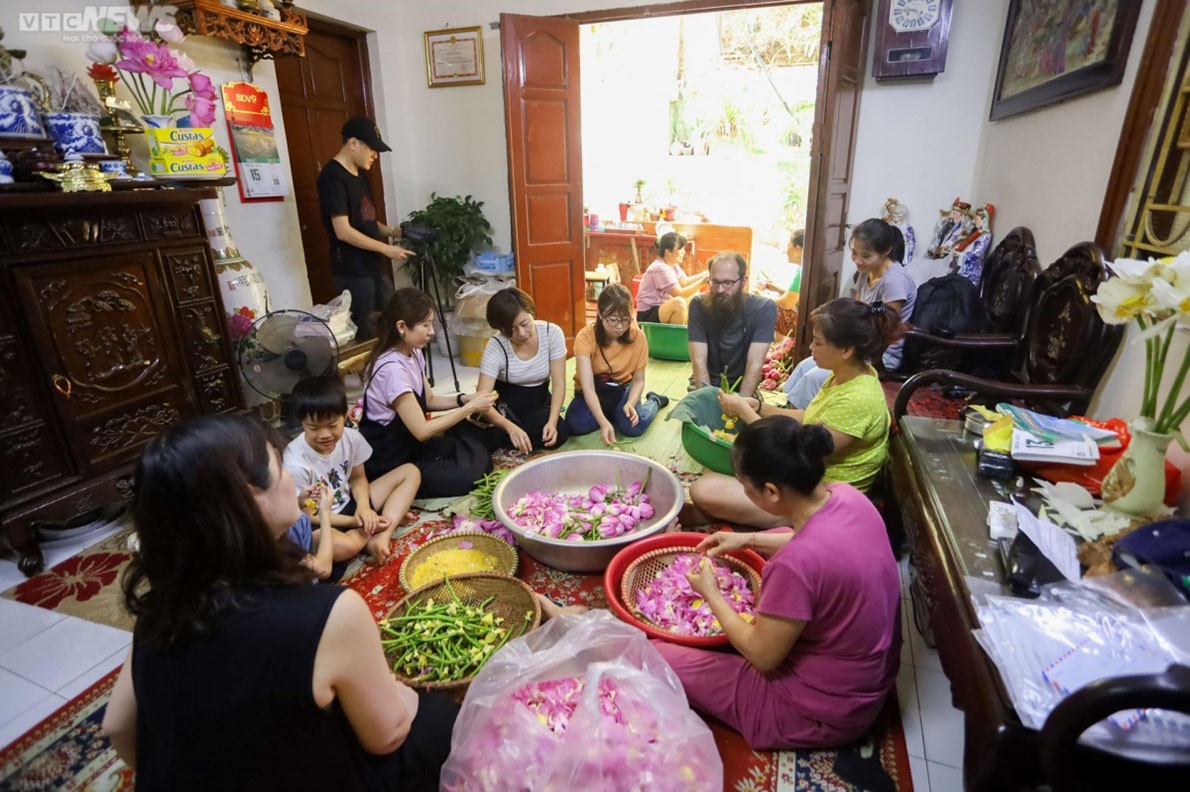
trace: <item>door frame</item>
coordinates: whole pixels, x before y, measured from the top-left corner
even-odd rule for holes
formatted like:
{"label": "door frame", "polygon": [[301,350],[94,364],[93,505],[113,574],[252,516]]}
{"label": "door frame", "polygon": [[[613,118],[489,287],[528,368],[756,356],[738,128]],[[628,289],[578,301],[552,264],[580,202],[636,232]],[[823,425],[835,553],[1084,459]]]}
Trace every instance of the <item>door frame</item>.
{"label": "door frame", "polygon": [[[833,0],[684,0],[680,2],[565,13],[551,16],[584,24],[624,21],[698,13],[768,7],[800,5],[816,2],[823,4],[825,10]],[[799,318],[799,335],[804,335],[805,319],[817,305],[811,292],[806,287],[817,282],[824,266],[820,261],[816,266],[817,248],[826,246],[826,228],[814,232],[815,227],[823,225],[823,220],[815,205],[819,199],[820,187],[812,177],[807,192],[809,203],[806,222],[807,236],[803,259],[803,298],[800,303]],[[861,63],[867,63],[867,32],[872,10],[870,0],[856,0],[863,10],[864,28],[861,43]],[[820,54],[817,95],[820,100],[825,92],[825,77],[824,60],[828,53],[824,52]],[[822,163],[823,143],[820,135],[816,134],[812,143],[811,158]],[[511,173],[509,178],[510,200],[510,216],[515,217],[516,207],[512,192]],[[859,89],[862,93],[864,71],[861,67]],[[798,344],[808,353],[808,340]],[[824,14],[824,33],[829,20]],[[858,123],[858,110],[854,123]]]}
{"label": "door frame", "polygon": [[[368,35],[369,31],[330,17],[308,14],[308,25],[311,32],[352,40],[358,55],[358,67],[362,76],[359,88],[362,99],[363,115],[375,120],[375,107]],[[367,175],[371,188],[373,204],[381,221],[388,223],[383,175],[383,164],[378,157]],[[319,298],[310,270],[310,253],[302,238],[303,263],[307,273],[306,277],[313,302],[318,302]],[[314,151],[315,164],[319,171],[334,156],[335,151]],[[277,107],[276,112],[285,114],[285,97],[278,84]],[[286,128],[287,154],[292,169],[297,167],[288,148],[291,130]],[[296,181],[293,190],[295,206],[299,205]],[[302,56],[287,56],[307,58],[308,54]]]}

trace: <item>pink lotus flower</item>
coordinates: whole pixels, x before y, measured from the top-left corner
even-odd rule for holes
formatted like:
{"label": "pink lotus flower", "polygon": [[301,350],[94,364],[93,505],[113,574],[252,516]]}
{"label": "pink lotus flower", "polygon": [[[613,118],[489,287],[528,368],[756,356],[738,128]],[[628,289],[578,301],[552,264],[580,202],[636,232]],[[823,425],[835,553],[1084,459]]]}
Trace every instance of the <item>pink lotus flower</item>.
{"label": "pink lotus flower", "polygon": [[172,90],[174,78],[188,78],[187,73],[179,66],[175,57],[164,44],[160,45],[143,41],[137,42],[130,42],[120,47],[124,58],[116,63],[116,67],[130,72],[147,74],[156,84],[167,91]]}
{"label": "pink lotus flower", "polygon": [[86,53],[87,57],[94,63],[109,65],[113,64],[119,56],[119,52],[115,43],[108,40],[94,41],[88,47]]}
{"label": "pink lotus flower", "polygon": [[166,43],[179,43],[185,38],[185,34],[174,24],[159,20],[154,26],[154,30]]}
{"label": "pink lotus flower", "polygon": [[214,121],[215,115],[215,96],[213,92],[201,94],[194,91],[186,96],[185,104],[190,116],[191,127],[210,127]]}

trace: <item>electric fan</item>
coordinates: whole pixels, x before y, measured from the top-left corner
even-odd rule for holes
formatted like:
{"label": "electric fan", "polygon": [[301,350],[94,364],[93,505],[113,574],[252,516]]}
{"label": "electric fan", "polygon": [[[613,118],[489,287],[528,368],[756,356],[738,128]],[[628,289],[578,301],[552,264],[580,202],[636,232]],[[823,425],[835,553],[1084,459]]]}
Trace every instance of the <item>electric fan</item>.
{"label": "electric fan", "polygon": [[248,333],[239,340],[238,359],[243,378],[252,389],[269,399],[280,399],[284,405],[294,386],[304,378],[335,373],[337,369],[338,345],[331,328],[317,316],[303,311],[286,309],[271,312],[255,321]]}

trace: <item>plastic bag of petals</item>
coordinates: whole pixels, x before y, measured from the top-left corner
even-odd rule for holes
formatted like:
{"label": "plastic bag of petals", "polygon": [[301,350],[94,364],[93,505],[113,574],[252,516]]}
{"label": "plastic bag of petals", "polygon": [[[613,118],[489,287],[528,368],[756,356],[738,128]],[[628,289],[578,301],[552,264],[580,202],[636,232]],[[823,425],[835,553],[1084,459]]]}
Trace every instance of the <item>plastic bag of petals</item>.
{"label": "plastic bag of petals", "polygon": [[471,684],[454,729],[450,756],[442,770],[441,789],[462,792],[569,792],[580,789],[663,792],[720,791],[723,786],[723,765],[712,735],[705,723],[691,710],[676,675],[642,633],[603,610],[555,617],[540,629],[510,643],[495,654]]}

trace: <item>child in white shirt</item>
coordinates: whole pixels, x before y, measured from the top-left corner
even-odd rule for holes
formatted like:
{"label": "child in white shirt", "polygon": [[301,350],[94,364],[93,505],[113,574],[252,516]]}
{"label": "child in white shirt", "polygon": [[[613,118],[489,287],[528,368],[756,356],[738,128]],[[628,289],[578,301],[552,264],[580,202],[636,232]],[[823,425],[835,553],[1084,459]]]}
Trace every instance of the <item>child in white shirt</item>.
{"label": "child in white shirt", "polygon": [[348,560],[366,547],[376,563],[384,563],[391,554],[391,538],[398,524],[411,516],[408,511],[420,484],[420,472],[414,464],[403,464],[370,483],[364,471],[364,463],[372,456],[372,448],[357,430],[345,426],[347,403],[345,388],[336,376],[330,375],[303,379],[293,390],[290,403],[294,416],[301,422],[302,434],[294,438],[285,449],[283,464],[290,472],[300,492],[312,493],[303,508],[312,517],[322,489],[328,493],[333,513],[329,524],[338,530],[334,537],[334,561]]}

